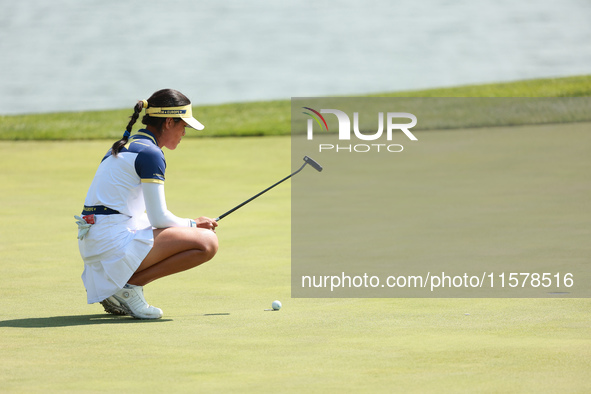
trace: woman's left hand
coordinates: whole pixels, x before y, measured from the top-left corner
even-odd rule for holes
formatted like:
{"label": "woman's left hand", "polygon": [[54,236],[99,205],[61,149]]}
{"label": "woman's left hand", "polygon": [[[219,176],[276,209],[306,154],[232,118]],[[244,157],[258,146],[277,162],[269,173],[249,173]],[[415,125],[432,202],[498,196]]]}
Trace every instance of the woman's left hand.
{"label": "woman's left hand", "polygon": [[196,219],[195,218],[196,226],[196,227],[209,229],[215,232],[215,229],[218,225],[218,223],[213,219],[206,217],[200,217]]}

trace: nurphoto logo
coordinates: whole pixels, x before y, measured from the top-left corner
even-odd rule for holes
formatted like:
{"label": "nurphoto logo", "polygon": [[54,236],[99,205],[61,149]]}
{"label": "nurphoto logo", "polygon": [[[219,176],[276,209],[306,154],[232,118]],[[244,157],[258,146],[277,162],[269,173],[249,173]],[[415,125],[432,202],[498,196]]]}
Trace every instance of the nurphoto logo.
{"label": "nurphoto logo", "polygon": [[[359,126],[359,112],[353,112],[353,130],[354,138],[364,141],[375,141],[381,138],[385,129],[387,141],[392,141],[392,136],[395,131],[401,131],[412,141],[418,140],[409,130],[417,124],[417,120],[416,116],[410,113],[402,112],[386,112],[386,120],[384,123],[384,112],[377,113],[378,121],[378,130],[370,134],[366,132],[362,133]],[[336,116],[338,123],[338,137],[339,141],[350,141],[352,137],[351,128],[351,122],[349,117],[345,112],[335,109],[321,109],[318,111],[309,107],[302,107],[305,111],[302,113],[311,117],[307,121],[307,140],[313,140],[314,136],[314,120],[319,127],[321,131],[329,132],[329,128],[326,119],[322,114],[332,114]],[[370,144],[365,143],[363,144],[351,144],[347,145],[339,144],[319,144],[319,152],[325,151],[344,152],[353,152],[362,153],[374,150],[380,152],[402,152],[403,146],[399,144],[374,143]],[[406,119],[411,121],[404,124],[394,120]]]}

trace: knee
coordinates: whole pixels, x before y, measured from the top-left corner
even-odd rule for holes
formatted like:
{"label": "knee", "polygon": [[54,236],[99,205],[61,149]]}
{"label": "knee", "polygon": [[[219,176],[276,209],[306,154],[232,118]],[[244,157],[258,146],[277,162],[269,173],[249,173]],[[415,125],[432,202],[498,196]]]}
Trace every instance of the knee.
{"label": "knee", "polygon": [[204,261],[209,261],[214,257],[218,250],[219,245],[217,235],[213,231],[209,230],[204,230],[200,234],[202,249],[204,256],[206,260]]}

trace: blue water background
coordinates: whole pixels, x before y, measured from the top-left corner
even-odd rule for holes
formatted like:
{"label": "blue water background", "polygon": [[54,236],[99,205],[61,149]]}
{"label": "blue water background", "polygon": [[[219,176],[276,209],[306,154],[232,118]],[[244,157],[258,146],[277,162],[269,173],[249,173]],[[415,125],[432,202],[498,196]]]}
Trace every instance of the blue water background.
{"label": "blue water background", "polygon": [[159,1],[1,0],[0,20],[0,114],[131,108],[137,99],[147,98],[153,91],[165,87],[177,88],[190,97],[194,104],[204,104],[289,98],[293,96],[323,96],[406,90],[546,77],[591,74],[591,0],[527,0],[303,1],[256,0],[242,1],[185,0]]}

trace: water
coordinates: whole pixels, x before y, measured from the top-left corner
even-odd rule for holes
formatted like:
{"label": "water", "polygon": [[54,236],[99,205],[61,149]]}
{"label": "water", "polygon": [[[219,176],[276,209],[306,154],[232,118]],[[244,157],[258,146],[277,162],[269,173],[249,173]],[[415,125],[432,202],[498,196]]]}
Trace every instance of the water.
{"label": "water", "polygon": [[294,2],[258,0],[240,1],[189,0],[155,1],[1,0],[0,20],[0,114],[131,108],[137,99],[147,98],[153,91],[165,87],[176,88],[189,96],[194,104],[204,104],[289,98],[293,96],[341,95],[415,89],[591,73],[591,3],[587,0],[550,0],[528,1],[500,0],[305,1]]}

